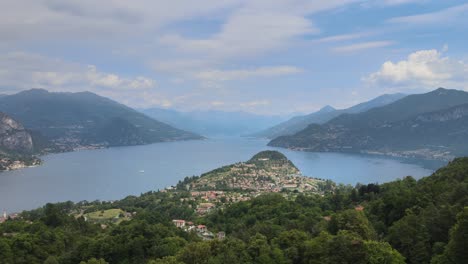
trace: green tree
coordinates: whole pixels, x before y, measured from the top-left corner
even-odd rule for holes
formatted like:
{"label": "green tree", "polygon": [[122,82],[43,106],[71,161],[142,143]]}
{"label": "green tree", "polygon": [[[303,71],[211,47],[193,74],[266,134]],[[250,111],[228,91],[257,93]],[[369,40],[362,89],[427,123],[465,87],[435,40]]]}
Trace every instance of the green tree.
{"label": "green tree", "polygon": [[91,258],[91,259],[85,262],[85,261],[80,262],[80,264],[110,264],[103,259],[101,259]]}
{"label": "green tree", "polygon": [[465,263],[468,259],[468,252],[467,248],[468,244],[468,207],[464,207],[463,211],[457,216],[457,221],[453,228],[451,229],[450,234],[450,238],[449,242],[446,247],[445,251],[443,255],[434,259],[433,263],[450,263],[459,264]]}
{"label": "green tree", "polygon": [[211,256],[211,250],[210,243],[208,242],[195,242],[197,243],[193,243],[189,244],[179,253],[178,258],[181,262],[188,264],[199,264],[210,263],[208,262]]}
{"label": "green tree", "polygon": [[49,256],[44,262],[44,264],[59,264],[59,262],[57,258],[58,257],[53,256]]}
{"label": "green tree", "polygon": [[257,234],[251,238],[248,244],[248,246],[247,250],[255,263],[264,264],[274,263],[274,261],[271,256],[271,250],[270,246],[267,241],[266,237],[260,234]]}
{"label": "green tree", "polygon": [[397,251],[391,247],[389,243],[383,242],[369,241],[365,241],[364,244],[366,251],[366,263],[371,264],[405,264],[405,258]]}
{"label": "green tree", "polygon": [[187,243],[187,241],[180,237],[166,237],[151,250],[155,252],[153,254],[159,258],[176,255]]}
{"label": "green tree", "polygon": [[375,239],[376,235],[375,231],[365,215],[362,211],[358,211],[353,209],[349,209],[339,213],[333,216],[329,224],[329,231],[333,234],[337,234],[341,230],[346,230],[354,232],[359,235],[364,239]]}
{"label": "green tree", "polygon": [[277,245],[284,253],[285,257],[290,260],[295,264],[301,262],[304,256],[305,245],[303,244],[307,241],[308,237],[307,233],[299,230],[292,230],[283,232],[275,239],[273,243]]}
{"label": "green tree", "polygon": [[179,261],[175,256],[168,256],[163,258],[154,260],[150,260],[147,264],[184,264],[184,263]]}
{"label": "green tree", "polygon": [[327,260],[329,253],[329,244],[332,240],[333,236],[326,232],[321,232],[318,236],[304,243],[305,250],[304,248],[304,263],[309,264],[316,264],[329,263],[325,260]]}
{"label": "green tree", "polygon": [[430,261],[431,251],[431,247],[429,241],[429,235],[426,226],[420,216],[408,211],[406,216],[394,223],[389,230],[389,233],[387,238],[391,245],[405,256],[409,263],[427,263]]}

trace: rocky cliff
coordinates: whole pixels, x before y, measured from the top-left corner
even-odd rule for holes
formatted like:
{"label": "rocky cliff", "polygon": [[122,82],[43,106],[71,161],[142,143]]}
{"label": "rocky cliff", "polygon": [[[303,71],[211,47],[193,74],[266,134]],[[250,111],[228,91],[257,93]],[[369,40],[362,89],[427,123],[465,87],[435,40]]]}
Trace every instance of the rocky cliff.
{"label": "rocky cliff", "polygon": [[34,151],[34,146],[32,136],[21,124],[5,114],[0,112],[0,171],[5,170],[9,170],[39,164],[40,160],[31,155]]}
{"label": "rocky cliff", "polygon": [[5,114],[0,112],[0,149],[6,152],[25,153],[32,153],[34,149],[33,141],[31,136],[25,129],[22,125]]}

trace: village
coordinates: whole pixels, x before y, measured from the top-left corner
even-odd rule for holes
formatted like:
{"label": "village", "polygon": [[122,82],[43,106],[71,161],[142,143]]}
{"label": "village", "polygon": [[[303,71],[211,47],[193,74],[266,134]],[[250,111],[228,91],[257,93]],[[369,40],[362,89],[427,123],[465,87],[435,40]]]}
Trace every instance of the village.
{"label": "village", "polygon": [[266,164],[246,163],[237,163],[233,165],[225,167],[221,170],[216,170],[201,177],[194,181],[189,186],[185,186],[190,190],[210,191],[229,190],[249,191],[257,194],[267,192],[280,192],[286,190],[300,192],[312,192],[319,193],[323,184],[325,181],[320,179],[303,176],[293,165],[286,163],[269,162],[265,159],[261,159]]}
{"label": "village", "polygon": [[4,210],[2,214],[0,217],[0,223],[3,223],[8,220],[13,220],[18,218],[21,216],[17,213],[7,214],[6,210],[5,212]]}
{"label": "village", "polygon": [[[202,224],[196,224],[198,217],[202,217],[216,210],[221,210],[230,204],[248,201],[264,193],[281,193],[286,199],[293,199],[300,193],[318,195],[322,195],[326,192],[333,189],[334,185],[327,181],[320,179],[303,176],[295,166],[281,154],[265,152],[255,156],[247,162],[240,162],[208,172],[199,177],[188,178],[188,180],[160,191],[170,196],[182,194],[179,202],[187,204],[194,211],[194,218],[188,220],[182,219],[173,219],[172,224],[186,232],[193,232],[203,240],[224,239],[226,235],[224,231],[216,232],[209,230],[207,226]],[[118,225],[122,222],[132,220],[138,213],[134,211],[126,211],[118,207],[108,207],[103,210],[89,210],[93,207],[81,206],[68,213],[76,218],[83,217],[85,221],[100,225],[101,229],[106,229],[111,225]],[[18,213],[8,215],[4,213],[0,219],[0,223],[18,217]]]}
{"label": "village", "polygon": [[207,227],[204,225],[196,225],[192,222],[183,220],[179,220],[175,219],[177,220],[172,220],[173,224],[177,227],[187,232],[195,232],[198,236],[204,240],[211,240],[215,239],[222,240],[226,237],[225,232],[219,232],[215,234],[213,232],[209,231]]}
{"label": "village", "polygon": [[250,200],[264,193],[282,193],[285,198],[292,199],[299,194],[304,193],[309,194],[322,195],[327,191],[333,190],[335,186],[332,182],[321,179],[304,176],[299,171],[285,156],[280,153],[266,151],[258,154],[250,160],[246,162],[240,162],[219,168],[205,174],[186,179],[175,186],[167,187],[161,192],[190,192],[189,196],[181,199],[181,202],[191,202],[194,212],[199,216],[205,215],[216,209],[223,208],[229,204],[246,201]]}

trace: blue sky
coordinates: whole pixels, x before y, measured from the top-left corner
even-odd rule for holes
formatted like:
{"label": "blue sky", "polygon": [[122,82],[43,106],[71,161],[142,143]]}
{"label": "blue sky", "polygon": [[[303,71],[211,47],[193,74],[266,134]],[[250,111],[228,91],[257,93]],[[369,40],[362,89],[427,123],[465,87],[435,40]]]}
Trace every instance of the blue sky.
{"label": "blue sky", "polygon": [[53,91],[91,91],[134,107],[157,107],[172,108],[185,111],[211,109],[230,111],[245,111],[262,114],[286,114],[294,112],[312,112],[328,104],[338,108],[346,107],[372,98],[384,93],[419,93],[442,87],[468,90],[468,1],[392,0],[332,0],[324,1],[302,0],[206,0],[202,1],[112,0],[28,0],[0,1],[0,93],[12,93],[29,88],[43,88]]}

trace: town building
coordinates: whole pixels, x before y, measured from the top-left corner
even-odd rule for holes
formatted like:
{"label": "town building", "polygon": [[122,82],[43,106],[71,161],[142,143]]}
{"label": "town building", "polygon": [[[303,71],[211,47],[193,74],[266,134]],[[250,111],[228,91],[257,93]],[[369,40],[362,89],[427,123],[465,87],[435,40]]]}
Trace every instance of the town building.
{"label": "town building", "polygon": [[184,221],[186,220],[174,220],[172,221],[175,226],[179,228],[181,228],[185,227],[186,222]]}

